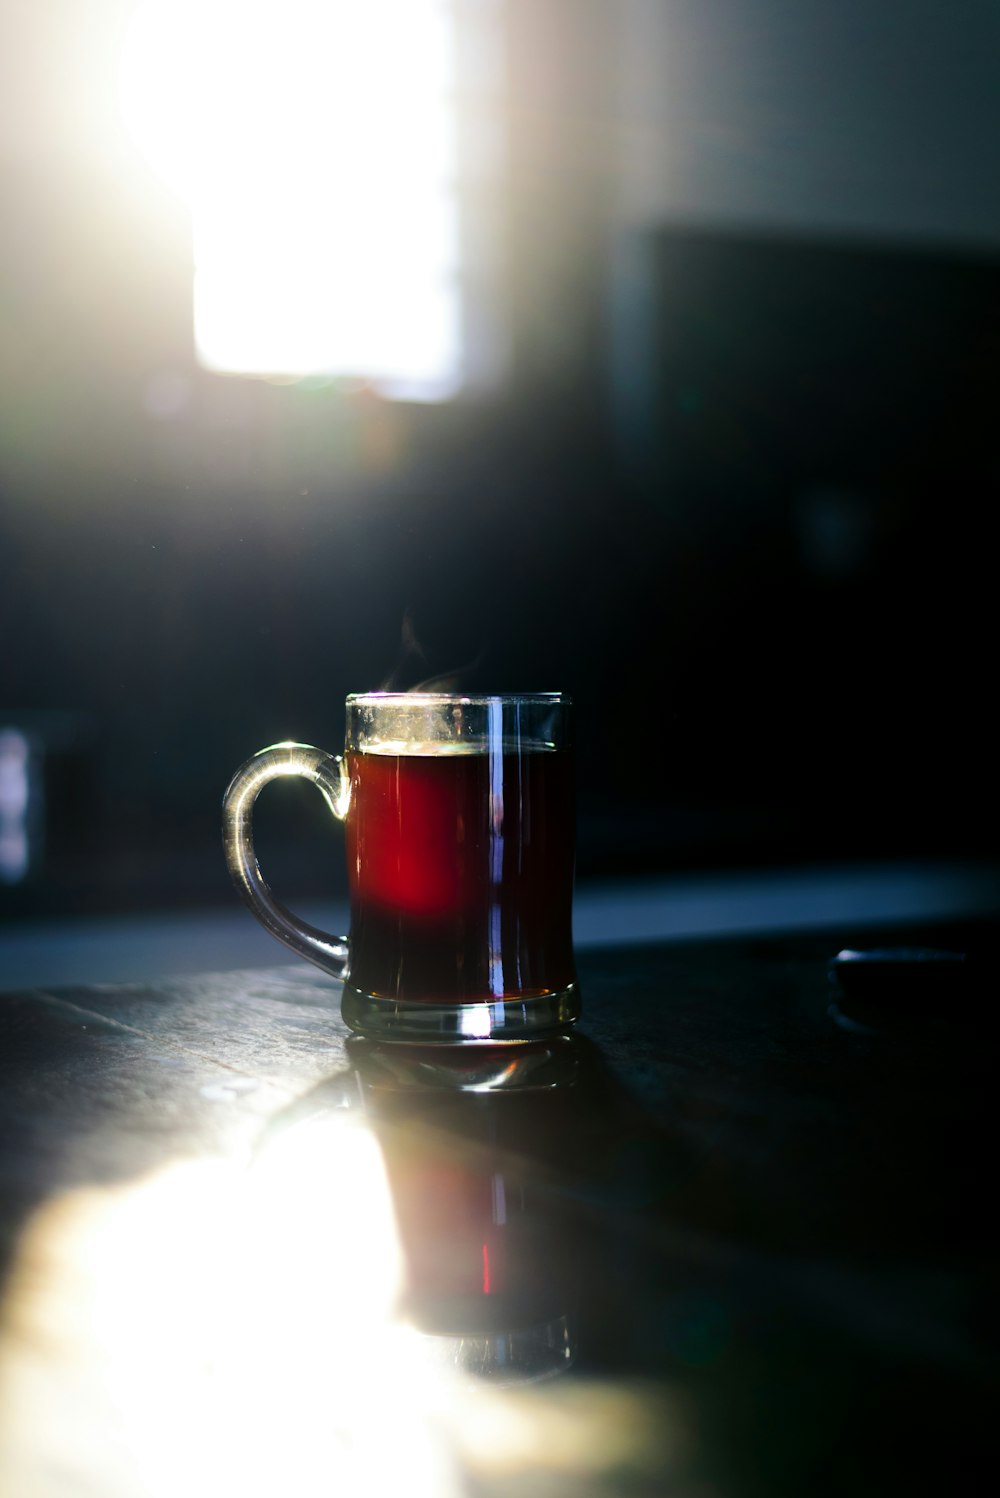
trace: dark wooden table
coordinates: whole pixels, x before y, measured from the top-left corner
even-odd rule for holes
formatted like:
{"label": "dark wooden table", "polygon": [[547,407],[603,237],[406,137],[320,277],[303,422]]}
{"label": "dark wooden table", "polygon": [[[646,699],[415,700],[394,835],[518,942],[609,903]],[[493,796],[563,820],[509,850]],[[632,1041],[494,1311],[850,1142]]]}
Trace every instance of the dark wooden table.
{"label": "dark wooden table", "polygon": [[[0,1493],[21,1495],[370,1492],[405,1482],[408,1493],[880,1494],[970,1486],[996,1411],[993,1097],[998,1049],[990,981],[997,929],[984,922],[961,929],[587,951],[580,961],[586,1013],[575,1040],[461,1056],[352,1042],[339,1016],[339,985],[303,965],[130,986],[93,986],[0,995],[0,1151],[5,1291],[0,1363]],[[983,977],[833,1011],[826,960],[841,947],[904,940],[967,950]]]}

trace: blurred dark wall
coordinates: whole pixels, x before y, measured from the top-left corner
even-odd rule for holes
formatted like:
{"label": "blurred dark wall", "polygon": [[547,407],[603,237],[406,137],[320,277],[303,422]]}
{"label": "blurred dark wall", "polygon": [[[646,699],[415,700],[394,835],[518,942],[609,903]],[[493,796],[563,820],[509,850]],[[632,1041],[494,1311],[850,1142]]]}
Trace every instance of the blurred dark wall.
{"label": "blurred dark wall", "polygon": [[[48,750],[47,860],[39,878],[0,887],[0,911],[78,910],[230,899],[218,845],[218,803],[231,770],[256,747],[291,736],[337,747],[346,692],[458,671],[469,690],[568,689],[579,700],[581,873],[609,876],[685,866],[996,851],[991,518],[997,495],[998,259],[983,221],[948,240],[946,203],[935,234],[864,232],[846,192],[839,225],[786,224],[763,193],[760,220],[699,212],[687,184],[675,203],[649,163],[677,159],[680,103],[659,101],[649,79],[678,76],[678,50],[709,80],[714,36],[728,68],[766,69],[767,56],[722,45],[723,4],[697,34],[691,6],[546,3],[505,7],[507,171],[500,192],[504,274],[493,290],[511,349],[506,380],[498,390],[434,408],[388,403],[368,389],[223,380],[196,369],[190,344],[190,259],[184,219],[164,196],[135,201],[136,163],[74,154],[65,143],[3,161],[0,249],[0,553],[2,557],[0,714]],[[320,893],[339,881],[339,855],[305,787],[276,787],[260,811],[262,862],[286,894]],[[815,37],[774,0],[762,36],[813,60]],[[922,201],[904,136],[894,124],[911,217]],[[707,153],[723,203],[726,156]],[[899,63],[877,70],[866,51],[870,93]],[[404,620],[421,650],[403,651]]]}

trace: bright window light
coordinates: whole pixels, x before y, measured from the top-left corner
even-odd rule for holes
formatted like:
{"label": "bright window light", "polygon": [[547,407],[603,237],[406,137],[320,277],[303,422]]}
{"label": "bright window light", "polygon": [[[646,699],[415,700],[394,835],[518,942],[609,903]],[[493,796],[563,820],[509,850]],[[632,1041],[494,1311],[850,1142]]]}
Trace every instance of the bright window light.
{"label": "bright window light", "polygon": [[454,0],[144,0],[129,29],[122,56],[121,95],[124,117],[149,161],[191,207],[194,245],[194,326],[197,357],[217,372],[281,376],[339,375],[366,378],[390,396],[441,399],[455,392],[462,378],[454,86]]}

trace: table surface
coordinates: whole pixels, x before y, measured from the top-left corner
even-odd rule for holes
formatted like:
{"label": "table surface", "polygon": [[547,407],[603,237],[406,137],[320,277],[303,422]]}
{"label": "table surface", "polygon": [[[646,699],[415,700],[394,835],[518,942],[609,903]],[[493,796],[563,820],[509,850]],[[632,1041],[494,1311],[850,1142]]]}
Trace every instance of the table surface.
{"label": "table surface", "polygon": [[[403,1456],[409,1493],[482,1493],[883,1494],[914,1486],[954,1488],[991,1430],[995,1341],[992,1102],[998,1043],[989,981],[946,983],[929,1001],[904,989],[866,1010],[833,1008],[826,961],[843,945],[885,945],[900,933],[840,933],[590,950],[579,955],[585,1017],[571,1040],[454,1054],[352,1041],[339,1016],[339,984],[303,964],[141,984],[68,987],[0,995],[0,1152],[5,1290],[0,1357],[0,1492],[29,1495],[384,1491]],[[988,974],[998,930],[985,923],[902,934],[902,940],[964,950]],[[519,1381],[541,1347],[549,1378]],[[526,1355],[516,1333],[543,1327]]]}

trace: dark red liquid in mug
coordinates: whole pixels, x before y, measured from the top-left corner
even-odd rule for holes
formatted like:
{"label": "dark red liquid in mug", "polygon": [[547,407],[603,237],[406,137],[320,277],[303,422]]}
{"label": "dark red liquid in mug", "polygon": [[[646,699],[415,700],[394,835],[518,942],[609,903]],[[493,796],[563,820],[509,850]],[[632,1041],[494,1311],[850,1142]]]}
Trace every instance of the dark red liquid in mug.
{"label": "dark red liquid in mug", "polygon": [[368,749],[347,753],[352,796],[346,826],[351,906],[350,984],[368,995],[409,1002],[468,1003],[537,996],[567,988],[574,980],[571,923],[574,835],[573,767],[570,752],[522,745],[512,752],[464,752],[444,744],[400,754]]}

